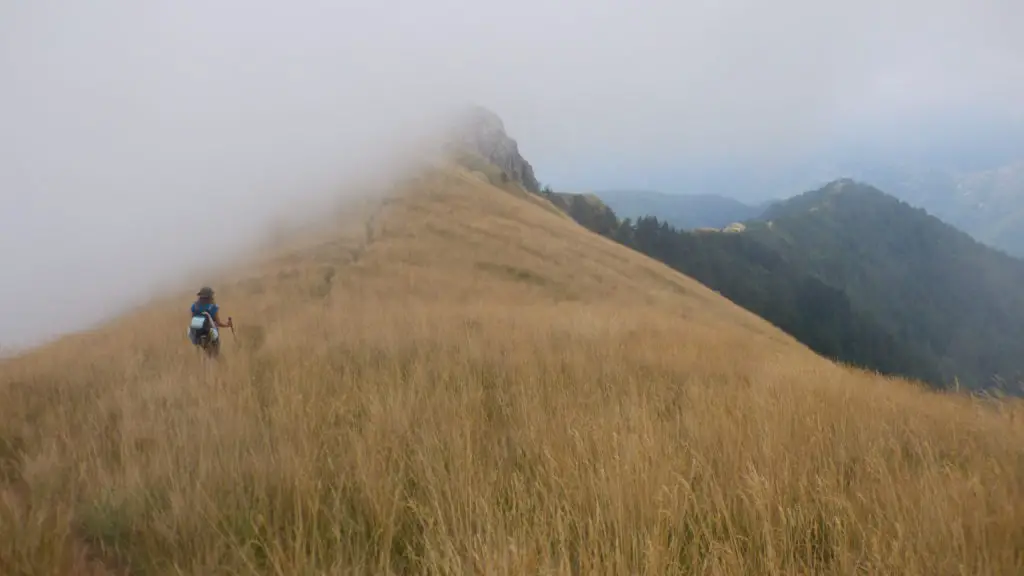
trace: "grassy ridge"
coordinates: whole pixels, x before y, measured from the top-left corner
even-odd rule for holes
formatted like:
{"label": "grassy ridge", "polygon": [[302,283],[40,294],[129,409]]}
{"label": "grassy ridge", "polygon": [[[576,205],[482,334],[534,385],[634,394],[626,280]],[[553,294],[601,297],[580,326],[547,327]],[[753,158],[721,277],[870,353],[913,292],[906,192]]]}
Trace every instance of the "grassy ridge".
{"label": "grassy ridge", "polygon": [[221,369],[204,367],[184,342],[184,301],[158,305],[96,333],[72,338],[0,365],[0,574],[63,574],[90,566],[99,573],[171,574],[454,573],[794,573],[1007,574],[1024,569],[1024,413],[1019,404],[985,405],[835,366],[696,283],[541,208],[462,173],[444,172],[419,179],[409,197],[389,203],[368,223],[268,260],[246,278],[217,286],[222,307],[240,321],[237,341],[226,335]]}

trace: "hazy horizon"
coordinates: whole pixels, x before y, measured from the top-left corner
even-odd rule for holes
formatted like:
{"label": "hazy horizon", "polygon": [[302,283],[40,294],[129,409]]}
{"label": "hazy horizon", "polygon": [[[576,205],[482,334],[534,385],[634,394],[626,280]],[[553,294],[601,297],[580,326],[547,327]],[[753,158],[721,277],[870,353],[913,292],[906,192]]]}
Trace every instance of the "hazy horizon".
{"label": "hazy horizon", "polygon": [[636,187],[683,170],[730,167],[769,172],[849,140],[885,141],[947,117],[1006,124],[1024,119],[1024,38],[1015,30],[1024,19],[1024,4],[1008,1],[849,2],[837,7],[804,0],[767,4],[750,1],[540,3],[532,0],[510,5],[485,2],[395,0],[362,5],[313,2],[137,2],[110,0],[81,3],[42,1],[0,4],[0,118],[5,129],[0,139],[2,282],[0,347],[27,343],[108,318],[153,295],[157,289],[244,250],[276,219],[315,211],[326,203],[366,192],[352,182],[381,182],[411,165],[417,142],[434,134],[454,107],[473,102],[497,112],[542,182],[565,188],[615,187],[624,180]]}

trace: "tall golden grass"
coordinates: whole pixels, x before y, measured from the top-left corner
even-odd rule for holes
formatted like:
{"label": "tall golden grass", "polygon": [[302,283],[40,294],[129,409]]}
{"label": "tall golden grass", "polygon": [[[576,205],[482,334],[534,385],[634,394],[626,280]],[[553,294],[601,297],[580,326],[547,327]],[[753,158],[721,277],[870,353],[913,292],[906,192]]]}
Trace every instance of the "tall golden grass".
{"label": "tall golden grass", "polygon": [[185,342],[185,310],[191,299],[160,303],[93,333],[70,337],[0,366],[0,574],[271,574],[506,573],[739,574],[1011,574],[1024,572],[1024,412],[1017,403],[992,404],[941,394],[834,365],[689,279],[584,230],[559,215],[453,169],[419,178],[407,197],[387,203],[366,226],[268,258],[250,274],[216,285],[223,310],[238,320],[237,339],[225,331],[221,362],[203,362]]}

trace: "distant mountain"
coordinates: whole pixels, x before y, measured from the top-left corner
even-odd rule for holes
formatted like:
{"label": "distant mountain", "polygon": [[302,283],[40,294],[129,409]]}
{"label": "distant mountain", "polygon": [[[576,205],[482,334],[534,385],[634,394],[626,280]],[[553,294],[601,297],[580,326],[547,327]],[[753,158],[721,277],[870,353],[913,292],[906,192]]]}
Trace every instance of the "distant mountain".
{"label": "distant mountain", "polygon": [[779,326],[821,354],[887,373],[911,376],[942,387],[956,381],[966,388],[980,389],[1006,385],[1016,392],[1024,370],[1024,263],[978,242],[958,229],[874,187],[845,178],[768,207],[762,215],[731,229],[734,233],[680,231],[659,217],[621,220],[609,233],[608,216],[600,218],[605,235],[669,264]]}
{"label": "distant mountain", "polygon": [[[1017,121],[963,114],[922,122],[910,121],[892,126],[867,127],[856,136],[839,138],[798,159],[765,166],[732,163],[710,166],[688,166],[681,160],[670,173],[644,175],[664,189],[695,190],[728,196],[750,205],[765,199],[788,195],[797,190],[817,189],[838,178],[849,178],[872,185],[957,227],[983,243],[1024,259],[1024,119]],[[666,208],[650,212],[686,229],[692,226],[680,222]],[[618,205],[609,198],[609,204],[623,216],[641,216],[628,205]]]}
{"label": "distant mountain", "polygon": [[673,194],[651,191],[635,190],[607,190],[594,193],[621,217],[635,218],[650,215],[657,215],[672,225],[683,229],[722,228],[732,223],[754,218],[762,212],[767,204],[751,205],[725,196],[714,194]]}
{"label": "distant mountain", "polygon": [[1015,381],[1021,377],[1024,358],[1024,262],[979,243],[965,233],[931,215],[873,187],[844,179],[770,207],[757,222],[748,223],[745,234],[776,250],[828,284],[844,289],[855,306],[872,314],[900,341],[911,344],[934,359],[947,383],[955,377],[977,386],[988,385],[994,376]]}
{"label": "distant mountain", "polygon": [[914,205],[923,207],[931,213],[965,231],[980,241],[1015,256],[1024,257],[1024,159],[993,168],[965,171],[948,168],[937,168],[911,163],[896,165],[874,165],[845,171],[852,177],[869,182]]}

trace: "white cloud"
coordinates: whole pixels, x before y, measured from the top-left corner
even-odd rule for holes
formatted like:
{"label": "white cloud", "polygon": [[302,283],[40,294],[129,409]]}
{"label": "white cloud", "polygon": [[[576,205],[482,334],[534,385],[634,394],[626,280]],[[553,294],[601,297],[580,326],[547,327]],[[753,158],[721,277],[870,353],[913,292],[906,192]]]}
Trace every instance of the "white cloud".
{"label": "white cloud", "polygon": [[37,1],[0,4],[0,243],[4,272],[0,298],[0,342],[80,326],[149,293],[154,285],[201,261],[204,245],[240,245],[280,211],[335,193],[355,175],[384,174],[395,166],[384,160],[397,145],[432,128],[430,119],[450,105],[475,100],[498,110],[545,182],[551,174],[583,174],[597,165],[635,177],[676,164],[758,159],[767,162],[813,148],[853,126],[887,127],[894,119],[976,109],[991,114],[1019,114],[1024,78],[1023,3],[1009,0],[868,0],[830,3],[795,0],[611,1],[377,0],[373,2],[137,0]]}

